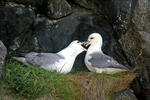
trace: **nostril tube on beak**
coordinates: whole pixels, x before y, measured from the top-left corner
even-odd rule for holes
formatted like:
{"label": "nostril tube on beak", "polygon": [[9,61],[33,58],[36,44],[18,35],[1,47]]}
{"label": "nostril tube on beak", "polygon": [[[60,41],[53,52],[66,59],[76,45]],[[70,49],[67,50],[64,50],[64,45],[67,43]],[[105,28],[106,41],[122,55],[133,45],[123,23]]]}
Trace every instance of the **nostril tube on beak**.
{"label": "nostril tube on beak", "polygon": [[82,42],[82,44],[81,45],[85,48],[87,49],[88,48],[90,44],[88,40],[87,42]]}
{"label": "nostril tube on beak", "polygon": [[86,43],[87,42],[81,42],[81,45],[84,47]]}

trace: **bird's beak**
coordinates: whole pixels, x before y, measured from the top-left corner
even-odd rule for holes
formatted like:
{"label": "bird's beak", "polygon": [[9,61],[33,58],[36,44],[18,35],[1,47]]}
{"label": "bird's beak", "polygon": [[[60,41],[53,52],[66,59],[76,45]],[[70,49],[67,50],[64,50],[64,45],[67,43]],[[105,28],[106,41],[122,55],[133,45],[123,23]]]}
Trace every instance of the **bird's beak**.
{"label": "bird's beak", "polygon": [[87,51],[87,49],[83,47],[84,51]]}
{"label": "bird's beak", "polygon": [[88,51],[87,50],[84,45],[85,42],[81,42],[81,46],[82,46],[84,51]]}
{"label": "bird's beak", "polygon": [[85,41],[87,42],[82,42],[82,46],[87,47],[90,45],[90,41]]}

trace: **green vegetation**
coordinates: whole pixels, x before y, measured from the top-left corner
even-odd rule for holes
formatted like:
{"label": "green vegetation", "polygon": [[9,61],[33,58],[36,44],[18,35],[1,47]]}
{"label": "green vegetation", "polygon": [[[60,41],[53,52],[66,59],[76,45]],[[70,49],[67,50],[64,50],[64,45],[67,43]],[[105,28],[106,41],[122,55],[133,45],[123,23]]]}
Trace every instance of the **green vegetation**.
{"label": "green vegetation", "polygon": [[3,71],[2,81],[0,83],[0,100],[15,100],[30,99],[35,100],[33,99],[40,100],[50,100],[48,99],[55,100],[94,100],[99,99],[103,100],[108,99],[112,99],[113,93],[117,91],[119,91],[127,87],[137,74],[130,72],[122,72],[110,75],[104,73],[102,74],[93,73],[89,72],[81,72],[73,74],[60,74],[56,72],[52,72],[39,68],[32,66],[25,66],[21,64],[18,62],[11,60],[10,60],[6,62],[5,67]]}
{"label": "green vegetation", "polygon": [[15,61],[10,61],[12,60],[8,61],[7,62],[4,70],[3,79],[4,81],[7,85],[9,89],[14,95],[15,93],[17,97],[23,97],[29,99],[34,99],[40,96],[50,93],[52,98],[59,99],[59,98],[65,100],[70,100],[73,98],[74,98],[78,97],[76,91],[76,89],[72,86],[70,85],[72,81],[70,77],[66,74],[61,74],[54,72],[47,71],[41,68],[38,68],[31,66],[26,67]]}

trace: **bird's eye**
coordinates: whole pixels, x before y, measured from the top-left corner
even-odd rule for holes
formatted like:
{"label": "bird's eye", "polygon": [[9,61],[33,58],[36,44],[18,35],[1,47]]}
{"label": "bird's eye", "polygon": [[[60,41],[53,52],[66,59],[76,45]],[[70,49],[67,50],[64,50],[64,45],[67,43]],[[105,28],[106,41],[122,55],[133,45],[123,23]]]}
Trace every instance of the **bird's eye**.
{"label": "bird's eye", "polygon": [[89,38],[92,39],[93,39],[93,37]]}
{"label": "bird's eye", "polygon": [[78,40],[77,43],[80,43]]}

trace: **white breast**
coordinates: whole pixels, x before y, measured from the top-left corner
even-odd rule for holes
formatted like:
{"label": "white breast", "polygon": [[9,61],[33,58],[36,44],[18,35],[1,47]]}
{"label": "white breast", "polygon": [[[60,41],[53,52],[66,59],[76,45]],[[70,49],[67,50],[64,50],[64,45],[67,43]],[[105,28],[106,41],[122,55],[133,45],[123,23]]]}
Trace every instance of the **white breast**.
{"label": "white breast", "polygon": [[65,65],[63,66],[62,67],[60,72],[62,73],[66,73],[70,72],[73,66],[75,60],[72,56],[72,58],[68,58],[66,61]]}
{"label": "white breast", "polygon": [[88,70],[90,70],[92,72],[96,72],[95,68],[93,67],[89,61],[90,58],[91,60],[91,55],[90,57],[88,53],[87,53],[84,60],[85,62],[86,67],[87,65]]}
{"label": "white breast", "polygon": [[43,68],[50,71],[55,71],[60,72],[60,70],[61,70],[63,65],[65,65],[65,59],[62,59],[54,63],[49,65],[41,66]]}

